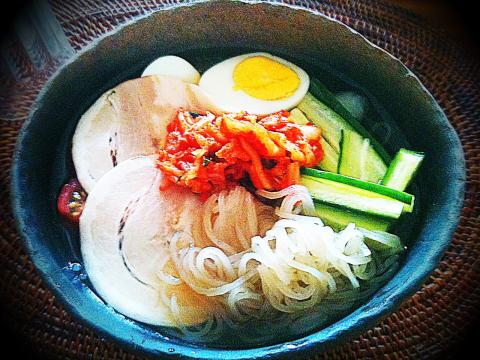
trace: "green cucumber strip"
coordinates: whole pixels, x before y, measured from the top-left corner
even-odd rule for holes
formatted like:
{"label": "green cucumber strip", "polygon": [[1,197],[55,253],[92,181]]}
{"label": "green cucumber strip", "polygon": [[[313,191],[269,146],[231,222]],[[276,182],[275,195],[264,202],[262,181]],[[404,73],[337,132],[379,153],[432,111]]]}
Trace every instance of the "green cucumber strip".
{"label": "green cucumber strip", "polygon": [[424,153],[416,152],[402,148],[397,153],[387,170],[386,174],[381,183],[384,186],[401,191],[405,190],[415,175],[420,165],[424,158]]}
{"label": "green cucumber strip", "polygon": [[[349,131],[356,134],[356,130],[344,119],[330,108],[314,97],[308,92],[298,107],[310,121],[322,130],[322,135],[335,151],[341,153],[342,135],[342,131]],[[384,162],[371,143],[368,150],[365,166],[365,174],[367,174],[366,180],[373,182],[378,182],[384,177],[387,167]]]}
{"label": "green cucumber strip", "polygon": [[302,111],[297,108],[292,108],[294,109],[290,110],[290,115],[293,120],[296,124],[302,125],[306,125],[309,121],[307,117],[304,115]]}
{"label": "green cucumber strip", "polygon": [[354,128],[349,125],[344,119],[327,106],[318,100],[311,94],[307,93],[303,99],[298,105],[297,108],[302,111],[311,122],[322,130],[322,135],[325,139],[332,147],[336,152],[340,151],[341,130],[345,128],[354,131]]}
{"label": "green cucumber strip", "polygon": [[326,225],[331,227],[337,231],[343,230],[348,224],[353,223],[358,227],[364,228],[368,230],[372,230],[387,231],[391,224],[389,220],[383,218],[371,216],[360,212],[349,211],[344,208],[337,207],[321,203],[315,203],[315,213]]}
{"label": "green cucumber strip", "polygon": [[387,168],[383,161],[372,147],[368,138],[364,138],[358,133],[346,129],[342,130],[343,136],[341,144],[341,155],[339,161],[339,169],[338,173],[348,176],[367,181],[377,183],[383,178],[386,172]]}
{"label": "green cucumber strip", "polygon": [[342,157],[342,150],[344,138],[344,132],[343,130],[341,131],[340,144],[339,142],[340,148],[339,157],[337,167],[337,171],[334,172],[336,173],[340,173],[340,169]]}
{"label": "green cucumber strip", "polygon": [[309,92],[320,101],[330,108],[347,122],[361,135],[366,138],[369,138],[373,147],[385,163],[389,163],[391,159],[389,155],[384,148],[371,134],[343,105],[319,80],[313,78],[310,82]]}
{"label": "green cucumber strip", "polygon": [[413,209],[415,198],[413,195],[381,185],[338,174],[318,170],[311,168],[302,168],[301,173],[305,176],[320,179],[324,179],[348,185],[357,188],[365,190],[397,200],[403,203],[405,212],[411,212]]}
{"label": "green cucumber strip", "polygon": [[340,148],[341,148],[341,155],[339,163],[338,173],[344,175],[360,179],[362,175],[361,162],[361,152],[363,145],[363,137],[355,132],[344,129],[342,130],[343,136]]}
{"label": "green cucumber strip", "polygon": [[314,201],[343,207],[351,210],[363,212],[367,214],[393,219],[397,219],[401,216],[405,204],[399,201],[386,196],[363,189],[334,181],[307,176],[301,176],[301,184],[307,187]]}
{"label": "green cucumber strip", "polygon": [[317,167],[318,167],[323,170],[336,173],[338,169],[339,157],[339,155],[330,145],[323,137],[321,141],[322,148],[324,153],[324,156],[322,160],[318,163]]}
{"label": "green cucumber strip", "polygon": [[[338,153],[334,150],[328,142],[322,137],[321,142],[322,147],[324,154],[323,160],[319,162],[317,166],[318,167],[324,170],[333,172],[337,172],[339,157]],[[294,122],[298,124],[303,125],[307,124],[309,121],[302,111],[297,108],[295,108],[290,111],[290,115]]]}
{"label": "green cucumber strip", "polygon": [[368,155],[370,147],[370,140],[367,138],[363,138],[361,146],[359,150],[360,154],[359,155],[359,171],[360,169],[359,179],[362,180],[376,182],[371,180],[371,175],[366,169],[369,162],[368,159]]}
{"label": "green cucumber strip", "polygon": [[344,159],[343,151],[344,133],[344,129],[342,129],[340,134],[339,147],[339,160],[337,165],[337,169],[336,173],[340,173],[342,165],[342,159]]}
{"label": "green cucumber strip", "polygon": [[376,152],[372,146],[370,138],[364,140],[370,140],[370,145],[368,149],[367,158],[365,163],[365,167],[364,171],[365,175],[365,180],[374,183],[379,183],[384,177],[387,170],[387,166],[380,157],[380,155]]}

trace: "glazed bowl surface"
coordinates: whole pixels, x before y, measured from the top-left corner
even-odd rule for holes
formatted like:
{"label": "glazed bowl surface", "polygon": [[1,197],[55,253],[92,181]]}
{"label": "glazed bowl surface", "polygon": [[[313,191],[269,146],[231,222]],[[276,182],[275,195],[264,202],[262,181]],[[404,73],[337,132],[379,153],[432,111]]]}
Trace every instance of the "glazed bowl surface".
{"label": "glazed bowl surface", "polygon": [[[237,1],[198,2],[176,5],[128,23],[96,41],[61,68],[48,82],[37,99],[18,139],[12,172],[12,201],[18,228],[27,250],[46,283],[70,313],[108,338],[143,354],[212,359],[290,358],[295,355],[314,353],[340,344],[368,330],[393,311],[419,288],[438,263],[449,242],[458,223],[464,195],[465,168],[463,153],[458,137],[437,103],[416,77],[397,59],[371,43],[349,27],[322,14],[285,5]],[[175,336],[165,329],[151,327],[131,320],[116,312],[99,298],[90,284],[82,266],[77,232],[62,221],[56,211],[56,198],[61,187],[72,173],[70,154],[71,138],[80,117],[103,92],[125,80],[138,77],[149,62],[163,54],[177,54],[187,59],[201,71],[222,59],[238,54],[253,51],[267,51],[297,63],[334,90],[350,89],[359,92],[368,98],[372,105],[371,121],[365,124],[392,154],[402,146],[425,152],[426,158],[416,180],[414,189],[419,210],[408,220],[408,230],[403,239],[408,247],[397,273],[365,303],[326,327],[288,334],[279,334],[278,338],[264,343],[248,344],[220,341],[207,344],[196,344]]]}

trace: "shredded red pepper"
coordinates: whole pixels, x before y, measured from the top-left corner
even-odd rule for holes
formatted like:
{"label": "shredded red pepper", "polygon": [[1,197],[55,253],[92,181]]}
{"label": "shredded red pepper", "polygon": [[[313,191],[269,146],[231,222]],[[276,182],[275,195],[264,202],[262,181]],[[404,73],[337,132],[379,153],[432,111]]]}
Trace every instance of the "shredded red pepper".
{"label": "shredded red pepper", "polygon": [[248,174],[256,189],[279,190],[300,182],[300,167],[310,167],[316,165],[324,157],[320,141],[321,137],[320,129],[311,124],[299,125],[293,122],[288,111],[282,111],[265,116],[250,115],[245,112],[216,116],[212,113],[200,114],[179,110],[167,127],[168,133],[165,144],[159,152],[158,166],[166,176],[167,182],[162,185],[162,190],[172,183],[187,187],[205,199],[212,194],[235,185]]}

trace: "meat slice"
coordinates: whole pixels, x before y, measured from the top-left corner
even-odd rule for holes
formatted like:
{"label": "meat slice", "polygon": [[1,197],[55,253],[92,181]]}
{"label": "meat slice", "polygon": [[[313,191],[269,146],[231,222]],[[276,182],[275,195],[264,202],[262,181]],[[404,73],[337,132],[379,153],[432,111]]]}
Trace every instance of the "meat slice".
{"label": "meat slice", "polygon": [[222,110],[215,107],[207,94],[196,85],[187,83],[180,80],[164,76],[149,76],[127,81],[108,91],[102,95],[80,119],[73,137],[72,146],[72,155],[78,179],[87,193],[91,192],[96,182],[108,171],[123,161],[135,156],[155,154],[157,148],[162,145],[165,139],[167,125],[179,108],[200,112],[208,110],[218,114]]}
{"label": "meat slice", "polygon": [[[85,267],[90,280],[100,297],[117,311],[131,318],[149,324],[171,326],[176,324],[170,308],[161,298],[161,294],[175,294],[182,306],[198,307],[195,297],[186,285],[170,285],[162,282],[157,275],[162,258],[168,255],[169,241],[177,230],[187,230],[196,215],[194,209],[201,205],[197,197],[186,189],[173,187],[165,191],[158,191],[163,174],[155,167],[155,156],[146,157],[142,156],[123,161],[106,173],[98,182],[88,196],[80,221],[81,250]],[[210,317],[209,309],[199,309],[193,317],[181,319],[184,325],[201,323]]]}

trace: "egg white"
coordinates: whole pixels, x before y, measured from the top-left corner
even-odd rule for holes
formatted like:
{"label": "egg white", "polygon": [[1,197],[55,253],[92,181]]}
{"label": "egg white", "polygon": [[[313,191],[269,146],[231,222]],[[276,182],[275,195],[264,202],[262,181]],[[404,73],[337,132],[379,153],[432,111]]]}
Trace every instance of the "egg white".
{"label": "egg white", "polygon": [[182,58],[177,56],[170,55],[164,56],[158,58],[148,65],[142,73],[142,77],[154,75],[161,75],[176,78],[188,83],[197,84],[200,78],[200,74],[189,62]]}
{"label": "egg white", "polygon": [[[200,78],[199,86],[204,90],[211,95],[212,99],[218,107],[226,109],[230,112],[246,111],[252,114],[267,114],[283,110],[289,110],[296,106],[303,98],[308,90],[310,81],[308,74],[302,69],[295,65],[283,59],[264,52],[259,52],[240,55],[223,61],[208,69]],[[262,56],[273,60],[288,67],[296,73],[300,80],[300,83],[294,94],[286,98],[277,100],[264,100],[253,97],[241,90],[234,90],[234,85],[233,74],[236,66],[245,59],[256,56]]]}

